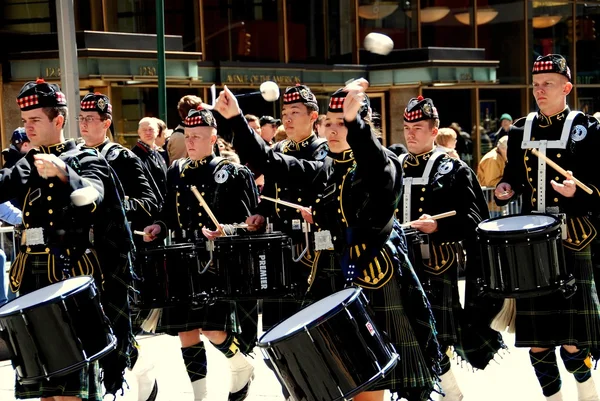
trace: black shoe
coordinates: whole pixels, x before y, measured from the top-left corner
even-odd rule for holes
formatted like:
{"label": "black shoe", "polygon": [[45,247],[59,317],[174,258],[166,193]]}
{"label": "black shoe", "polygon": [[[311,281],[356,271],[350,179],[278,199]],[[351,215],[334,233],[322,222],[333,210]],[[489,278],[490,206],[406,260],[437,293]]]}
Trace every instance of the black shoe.
{"label": "black shoe", "polygon": [[229,401],[242,401],[246,399],[248,395],[249,391],[249,388],[254,378],[254,374],[252,374],[252,375],[249,379],[248,383],[240,390],[234,393],[229,393],[228,400]]}
{"label": "black shoe", "polygon": [[152,391],[146,401],[155,401],[157,397],[158,391],[158,385],[157,380],[155,380],[154,385]]}

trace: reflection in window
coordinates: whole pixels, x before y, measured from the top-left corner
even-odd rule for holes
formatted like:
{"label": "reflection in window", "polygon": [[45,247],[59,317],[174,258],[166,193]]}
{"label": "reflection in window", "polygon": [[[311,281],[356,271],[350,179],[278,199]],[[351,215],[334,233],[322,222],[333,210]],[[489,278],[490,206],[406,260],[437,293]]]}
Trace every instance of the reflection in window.
{"label": "reflection in window", "polygon": [[[287,9],[287,25],[289,60],[291,62],[320,63],[325,63],[324,15],[326,11],[325,4],[340,3],[336,6],[330,7],[327,16],[334,21],[338,18],[342,22],[352,6],[350,1],[330,2],[319,0],[285,0]],[[338,29],[339,43],[331,40],[330,45],[332,54],[343,54],[352,53],[352,37],[348,33],[351,29],[351,24],[345,24]]]}
{"label": "reflection in window", "polygon": [[[422,29],[422,47],[473,47],[474,41],[474,37],[473,30],[470,25],[473,19],[472,12],[473,0],[454,0],[449,2],[441,0],[420,0],[422,20],[421,31]],[[477,20],[481,23],[485,20]]]}
{"label": "reflection in window", "polygon": [[280,61],[280,50],[283,46],[283,38],[280,38],[280,26],[278,17],[279,13],[277,0],[204,0],[204,27],[206,59],[213,61],[266,61],[273,62]]}
{"label": "reflection in window", "polygon": [[[596,29],[600,27],[600,4],[587,3],[585,4],[578,4],[575,24],[576,32],[577,75],[577,84],[600,84],[600,41],[597,36]],[[594,107],[598,110],[600,105],[595,103]],[[572,28],[572,21],[570,21],[570,25]]]}
{"label": "reflection in window", "polygon": [[570,64],[570,52],[572,44],[569,36],[568,22],[572,15],[571,5],[565,0],[534,0],[529,3],[530,32],[533,36],[532,45],[532,62],[539,56],[554,53],[562,54]]}
{"label": "reflection in window", "polygon": [[56,7],[55,0],[4,0],[0,9],[0,28],[4,31],[35,33],[45,33],[56,32]]}
{"label": "reflection in window", "polygon": [[[379,32],[387,35],[393,40],[395,49],[401,49],[414,48],[418,47],[416,13],[416,2],[412,1],[385,1],[363,0],[360,1],[358,10],[360,30],[359,35],[360,41],[364,40],[365,36],[371,32]],[[433,18],[444,17],[449,13],[449,9],[445,7],[445,15],[443,10],[436,16],[432,14]],[[422,13],[422,20],[424,16]]]}

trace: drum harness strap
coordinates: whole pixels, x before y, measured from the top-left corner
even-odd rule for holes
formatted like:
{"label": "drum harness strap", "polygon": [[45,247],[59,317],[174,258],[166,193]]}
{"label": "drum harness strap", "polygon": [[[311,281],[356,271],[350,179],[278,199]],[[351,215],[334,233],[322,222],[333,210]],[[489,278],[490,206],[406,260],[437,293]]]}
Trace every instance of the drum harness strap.
{"label": "drum harness strap", "polygon": [[[403,177],[403,185],[404,189],[403,200],[403,223],[411,222],[411,203],[412,185],[426,186],[429,182],[430,174],[437,159],[438,159],[446,154],[442,152],[434,151],[433,153],[427,162],[425,170],[420,178],[414,177]],[[408,155],[407,153],[400,156],[400,163],[403,164]]]}
{"label": "drum harness strap", "polygon": [[[571,111],[566,118],[561,135],[560,139],[551,141],[545,140],[531,141],[531,134],[533,123],[537,117],[537,113],[533,112],[528,115],[525,123],[523,140],[521,146],[522,149],[537,148],[539,152],[545,156],[547,149],[566,149],[570,131],[574,120],[579,114],[584,114],[580,111]],[[537,212],[546,213],[546,161],[542,158],[538,157],[537,197]]]}

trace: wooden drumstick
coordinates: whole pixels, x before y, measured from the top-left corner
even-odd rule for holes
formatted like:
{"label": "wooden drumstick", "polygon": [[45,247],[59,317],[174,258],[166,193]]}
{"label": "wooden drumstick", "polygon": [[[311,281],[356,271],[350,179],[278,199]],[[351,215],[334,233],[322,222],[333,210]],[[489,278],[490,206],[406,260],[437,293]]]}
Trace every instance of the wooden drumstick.
{"label": "wooden drumstick", "polygon": [[553,161],[543,154],[539,153],[537,149],[534,148],[530,151],[539,158],[542,158],[547,164],[553,168],[558,172],[568,179],[572,179],[576,185],[589,194],[593,194],[593,190],[573,176],[569,176],[568,172],[558,165]]}
{"label": "wooden drumstick", "polygon": [[[431,216],[431,219],[436,220],[456,215],[456,211],[452,210],[454,211],[450,211]],[[410,227],[412,223],[414,223],[421,220],[415,220],[408,222],[401,225],[403,228],[408,227]]]}
{"label": "wooden drumstick", "polygon": [[261,195],[261,199],[263,199],[292,208],[297,209],[303,208],[304,206],[297,204],[285,201],[272,198],[267,196]]}
{"label": "wooden drumstick", "polygon": [[152,235],[150,233],[146,233],[142,231],[136,230],[135,231],[134,229],[133,234],[138,235],[144,236],[148,236]]}
{"label": "wooden drumstick", "polygon": [[223,236],[227,236],[227,235],[210,209],[210,208],[200,193],[195,186],[191,186],[190,188],[198,200],[200,204],[204,209],[212,221],[215,225],[218,231],[222,233]]}

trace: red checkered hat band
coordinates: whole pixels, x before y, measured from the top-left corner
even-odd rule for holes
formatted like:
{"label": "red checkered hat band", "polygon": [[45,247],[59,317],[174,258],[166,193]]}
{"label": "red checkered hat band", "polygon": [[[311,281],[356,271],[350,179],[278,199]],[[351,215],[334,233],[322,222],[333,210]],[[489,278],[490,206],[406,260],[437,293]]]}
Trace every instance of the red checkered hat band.
{"label": "red checkered hat band", "polygon": [[201,116],[195,115],[197,116],[190,117],[186,117],[185,121],[185,125],[189,127],[193,127],[197,126],[202,125],[203,120]]}
{"label": "red checkered hat band", "polygon": [[81,110],[85,111],[89,110],[91,111],[95,111],[96,109],[96,101],[82,101],[81,104]]}
{"label": "red checkered hat band", "polygon": [[328,108],[332,111],[337,110],[342,110],[345,98],[346,97],[331,97],[330,100]]}
{"label": "red checkered hat band", "polygon": [[413,121],[417,121],[423,119],[423,114],[421,109],[408,112],[408,109],[405,109],[404,116],[404,120],[409,122]]}
{"label": "red checkered hat band", "polygon": [[287,103],[297,101],[301,99],[300,95],[298,92],[294,92],[292,93],[288,93],[284,94],[284,102]]}
{"label": "red checkered hat band", "polygon": [[17,103],[19,107],[21,109],[33,106],[39,104],[39,98],[37,94],[33,94],[33,95],[26,96],[21,98],[17,98]]}
{"label": "red checkered hat band", "polygon": [[555,69],[554,63],[550,60],[546,60],[548,61],[538,61],[534,62],[533,68],[533,72],[550,71],[554,71]]}

